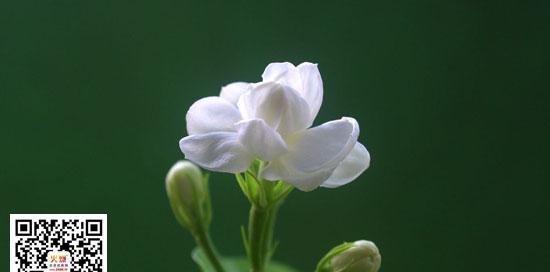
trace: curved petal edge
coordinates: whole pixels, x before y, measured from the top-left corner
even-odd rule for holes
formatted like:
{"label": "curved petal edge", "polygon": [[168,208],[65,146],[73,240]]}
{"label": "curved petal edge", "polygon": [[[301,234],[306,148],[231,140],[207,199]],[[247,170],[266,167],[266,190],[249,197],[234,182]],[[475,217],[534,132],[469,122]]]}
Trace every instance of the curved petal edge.
{"label": "curved petal edge", "polygon": [[208,170],[231,173],[237,173],[246,171],[249,167],[253,160],[253,156],[242,146],[238,139],[238,134],[235,132],[213,132],[209,133],[187,136],[180,140],[179,145],[181,150],[184,154],[186,159],[193,161],[202,167]]}
{"label": "curved petal edge", "polygon": [[190,135],[206,133],[218,131],[230,131],[234,130],[234,124],[242,119],[239,111],[234,105],[222,98],[214,96],[203,98],[197,101],[191,106],[186,115],[186,125],[188,134]]}
{"label": "curved petal edge", "polygon": [[338,166],[334,171],[330,177],[320,186],[322,187],[331,188],[335,188],[349,183],[353,181],[367,169],[369,168],[371,159],[370,155],[367,149],[361,143],[357,142],[351,152],[346,157]]}

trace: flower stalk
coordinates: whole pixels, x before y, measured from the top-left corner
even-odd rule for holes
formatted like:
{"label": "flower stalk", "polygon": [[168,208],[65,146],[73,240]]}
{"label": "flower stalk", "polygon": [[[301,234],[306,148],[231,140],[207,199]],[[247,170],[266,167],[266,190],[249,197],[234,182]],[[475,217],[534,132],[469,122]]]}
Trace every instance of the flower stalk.
{"label": "flower stalk", "polygon": [[273,237],[275,220],[278,209],[278,205],[263,208],[252,205],[250,210],[249,227],[249,243],[251,270],[253,272],[259,272],[264,271],[266,266],[275,250],[273,243]]}
{"label": "flower stalk", "polygon": [[243,192],[251,204],[249,215],[248,234],[243,228],[243,239],[245,247],[249,260],[251,268],[250,272],[264,272],[270,260],[276,249],[276,243],[273,242],[274,228],[278,210],[284,200],[293,189],[293,186],[283,181],[278,181],[274,182],[262,179],[260,174],[264,167],[264,162],[256,161],[248,171],[243,174],[236,174],[237,180]]}
{"label": "flower stalk", "polygon": [[218,254],[208,233],[208,231],[203,228],[199,228],[192,231],[192,234],[198,247],[203,251],[212,266],[216,272],[225,272],[222,265]]}

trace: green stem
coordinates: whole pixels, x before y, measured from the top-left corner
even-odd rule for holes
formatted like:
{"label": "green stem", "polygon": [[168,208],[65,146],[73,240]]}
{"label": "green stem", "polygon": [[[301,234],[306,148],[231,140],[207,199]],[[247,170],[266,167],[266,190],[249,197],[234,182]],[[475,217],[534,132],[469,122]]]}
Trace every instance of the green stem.
{"label": "green stem", "polygon": [[208,233],[203,227],[198,227],[194,232],[194,237],[197,244],[202,250],[212,265],[216,272],[225,272],[219,260],[219,257]]}
{"label": "green stem", "polygon": [[252,205],[249,216],[249,240],[250,254],[251,272],[263,272],[271,256],[274,226],[276,214],[278,209],[278,204],[274,204],[266,207],[260,207],[256,205]]}

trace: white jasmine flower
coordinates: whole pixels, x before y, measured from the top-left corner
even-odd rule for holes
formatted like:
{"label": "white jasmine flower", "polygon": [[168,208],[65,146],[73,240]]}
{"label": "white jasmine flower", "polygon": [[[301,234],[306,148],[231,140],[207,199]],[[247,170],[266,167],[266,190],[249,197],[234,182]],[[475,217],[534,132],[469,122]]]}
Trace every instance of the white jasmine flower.
{"label": "white jasmine flower", "polygon": [[255,159],[259,159],[267,163],[261,174],[266,180],[283,180],[304,191],[310,191],[320,186],[332,188],[346,184],[352,181],[368,168],[370,161],[370,156],[366,148],[358,142],[359,128],[356,119],[345,117],[310,128],[322,104],[323,92],[322,80],[316,64],[305,62],[297,66],[287,63],[269,63],[262,76],[262,82],[252,84],[241,82],[233,83],[223,87],[219,97],[207,97],[199,100],[191,106],[186,116],[188,136],[180,140],[180,147],[186,158],[209,170],[222,172],[237,173],[246,171]]}

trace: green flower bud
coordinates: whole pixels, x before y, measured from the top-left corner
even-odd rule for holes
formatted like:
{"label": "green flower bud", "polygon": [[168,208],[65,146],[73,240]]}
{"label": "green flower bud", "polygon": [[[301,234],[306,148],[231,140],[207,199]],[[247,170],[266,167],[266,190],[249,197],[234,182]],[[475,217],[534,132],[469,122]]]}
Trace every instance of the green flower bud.
{"label": "green flower bud", "polygon": [[209,197],[207,177],[203,177],[200,169],[195,165],[188,161],[178,161],[169,171],[166,178],[166,189],[170,204],[177,220],[185,227],[193,232],[199,227],[203,227],[207,229],[210,222],[211,216],[210,199]]}
{"label": "green flower bud", "polygon": [[381,256],[377,247],[372,241],[360,240],[355,242],[342,244],[334,248],[326,254],[320,262],[317,268],[317,271],[322,272],[377,272],[381,265]]}

